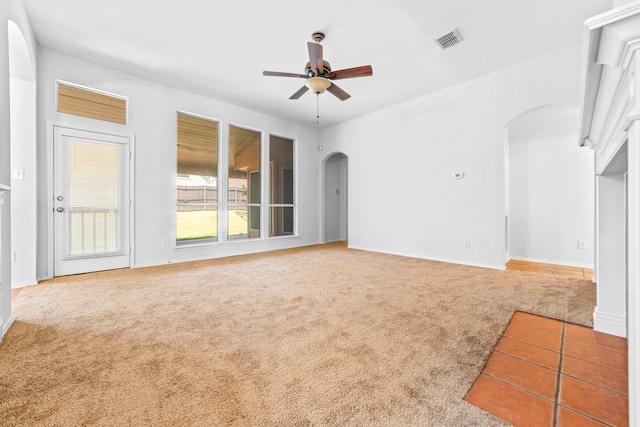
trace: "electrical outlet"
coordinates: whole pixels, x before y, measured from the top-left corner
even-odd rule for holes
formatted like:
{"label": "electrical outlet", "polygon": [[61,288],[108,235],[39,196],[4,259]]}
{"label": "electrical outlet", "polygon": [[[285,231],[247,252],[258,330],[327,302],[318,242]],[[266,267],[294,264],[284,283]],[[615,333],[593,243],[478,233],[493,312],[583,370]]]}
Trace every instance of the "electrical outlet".
{"label": "electrical outlet", "polygon": [[581,249],[587,249],[587,242],[584,240],[578,240],[578,248]]}
{"label": "electrical outlet", "polygon": [[162,246],[164,247],[168,247],[168,239],[162,239]]}
{"label": "electrical outlet", "polygon": [[463,247],[466,248],[470,248],[470,240],[463,240]]}

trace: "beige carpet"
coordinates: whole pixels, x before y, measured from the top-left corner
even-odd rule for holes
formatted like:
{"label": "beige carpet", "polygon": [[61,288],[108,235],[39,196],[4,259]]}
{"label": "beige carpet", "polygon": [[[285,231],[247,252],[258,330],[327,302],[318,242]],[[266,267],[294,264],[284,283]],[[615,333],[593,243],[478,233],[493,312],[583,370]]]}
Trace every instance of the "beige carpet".
{"label": "beige carpet", "polygon": [[76,426],[80,425],[139,426],[281,425],[498,426],[506,423],[462,401],[516,309],[590,326],[596,287],[590,281],[517,272],[505,272],[353,250],[337,243],[263,254],[140,269],[95,273],[52,280],[23,290],[14,302],[15,322],[0,345],[0,421],[1,425]]}

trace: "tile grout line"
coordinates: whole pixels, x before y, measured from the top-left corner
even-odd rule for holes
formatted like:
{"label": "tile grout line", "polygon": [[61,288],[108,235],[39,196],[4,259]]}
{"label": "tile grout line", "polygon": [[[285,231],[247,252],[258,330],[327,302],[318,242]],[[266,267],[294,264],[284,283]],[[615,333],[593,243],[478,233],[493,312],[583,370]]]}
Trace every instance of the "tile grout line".
{"label": "tile grout line", "polygon": [[[492,352],[496,353],[496,352],[513,358],[521,361],[526,362],[539,367],[555,372],[556,369],[552,367],[547,366],[531,360],[527,359],[523,357],[511,354],[503,350],[499,350],[497,349]],[[541,347],[537,347],[540,349],[547,350]],[[553,350],[548,350],[551,351]]]}
{"label": "tile grout line", "polygon": [[555,403],[550,398],[516,384],[514,384],[508,381],[496,376],[483,371],[480,374],[502,383],[513,388],[529,394],[533,396],[551,403]]}
{"label": "tile grout line", "polygon": [[562,327],[561,344],[559,352],[559,362],[558,367],[556,387],[554,403],[554,412],[553,427],[557,427],[558,423],[559,413],[559,402],[562,370],[563,356],[563,349],[564,345],[565,331],[566,323],[562,321]]}

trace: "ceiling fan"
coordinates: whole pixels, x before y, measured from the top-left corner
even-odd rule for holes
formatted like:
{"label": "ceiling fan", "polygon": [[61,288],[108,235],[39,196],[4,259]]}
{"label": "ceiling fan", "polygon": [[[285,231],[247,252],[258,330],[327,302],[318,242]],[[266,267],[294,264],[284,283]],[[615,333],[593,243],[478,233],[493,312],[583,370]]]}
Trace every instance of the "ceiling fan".
{"label": "ceiling fan", "polygon": [[334,95],[338,98],[343,101],[351,96],[331,81],[335,80],[371,76],[373,75],[372,67],[369,65],[340,70],[332,71],[329,63],[323,59],[323,46],[319,43],[326,37],[322,32],[317,32],[312,35],[312,39],[315,43],[307,42],[310,61],[306,65],[305,70],[305,74],[301,74],[269,71],[263,71],[264,76],[290,77],[307,79],[304,85],[288,99],[298,99],[310,89],[317,94],[323,93],[326,90]]}

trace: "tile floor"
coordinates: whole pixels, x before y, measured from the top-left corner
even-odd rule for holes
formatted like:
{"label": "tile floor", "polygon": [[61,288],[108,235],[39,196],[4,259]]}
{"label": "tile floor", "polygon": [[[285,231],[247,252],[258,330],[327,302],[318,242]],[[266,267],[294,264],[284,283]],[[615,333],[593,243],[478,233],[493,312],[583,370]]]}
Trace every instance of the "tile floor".
{"label": "tile floor", "polygon": [[628,426],[627,357],[627,340],[568,323],[521,312],[516,312],[483,370],[466,397],[466,401],[516,426],[582,426]]}
{"label": "tile floor", "polygon": [[587,268],[566,266],[525,261],[515,260],[509,260],[506,265],[507,270],[511,270],[524,271],[533,273],[555,275],[566,277],[584,278],[585,279],[591,280],[593,275],[593,269]]}

